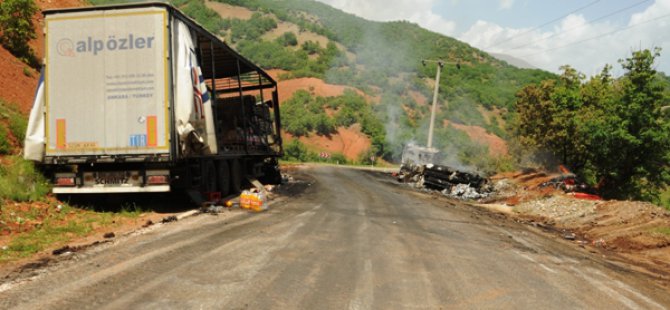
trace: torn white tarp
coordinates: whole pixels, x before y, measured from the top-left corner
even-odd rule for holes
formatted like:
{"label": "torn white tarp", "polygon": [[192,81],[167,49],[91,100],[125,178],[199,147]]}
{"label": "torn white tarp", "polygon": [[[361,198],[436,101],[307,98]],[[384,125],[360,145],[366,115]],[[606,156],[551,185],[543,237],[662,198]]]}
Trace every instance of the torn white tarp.
{"label": "torn white tarp", "polygon": [[37,91],[36,90],[33,106],[29,118],[24,144],[24,159],[41,162],[44,156],[45,139],[44,118],[44,105],[45,101],[44,82],[44,70],[42,70],[39,81]]}
{"label": "torn white tarp", "polygon": [[195,50],[195,46],[191,32],[187,25],[179,20],[175,19],[174,35],[175,49],[174,80],[175,122],[176,128],[180,138],[180,149],[184,155],[203,153],[217,153],[217,148],[212,109],[212,100],[202,77],[201,69],[198,65]]}

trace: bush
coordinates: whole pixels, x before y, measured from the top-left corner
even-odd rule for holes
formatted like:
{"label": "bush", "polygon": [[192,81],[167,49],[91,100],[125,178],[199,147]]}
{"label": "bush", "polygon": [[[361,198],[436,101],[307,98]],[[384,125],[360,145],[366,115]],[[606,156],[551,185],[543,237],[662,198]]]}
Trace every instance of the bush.
{"label": "bush", "polygon": [[298,42],[296,35],[292,32],[285,32],[283,35],[278,38],[277,37],[277,42],[282,45],[285,46],[297,46]]}
{"label": "bush", "polygon": [[306,136],[313,131],[320,135],[328,135],[336,131],[335,123],[325,112],[325,99],[320,97],[314,98],[306,91],[299,89],[292,98],[283,103],[282,110],[283,127],[285,131],[297,136]]}
{"label": "bush", "polygon": [[308,161],[312,158],[317,157],[309,151],[304,144],[297,139],[295,139],[284,145],[284,154],[283,159],[290,161],[298,161],[303,162]]}
{"label": "bush", "polygon": [[230,18],[223,21],[223,29],[231,29],[231,38],[233,42],[237,42],[241,40],[245,40],[254,41],[259,40],[262,35],[271,30],[277,27],[277,23],[273,18],[264,16],[259,13],[254,13],[249,20],[243,20],[234,18]]}
{"label": "bush", "polygon": [[27,128],[27,119],[18,113],[17,115],[11,118],[9,122],[9,128],[11,132],[16,139],[18,143],[22,146],[24,141]]}
{"label": "bush", "polygon": [[211,32],[215,34],[219,34],[223,28],[224,25],[223,20],[217,12],[209,8],[205,5],[203,0],[191,0],[182,9],[185,14],[194,19],[206,29]]}
{"label": "bush", "polygon": [[23,145],[23,139],[24,141],[27,127],[27,118],[22,115],[15,107],[9,105],[0,99],[0,119],[5,119],[7,122],[9,131],[0,123],[1,130],[0,128],[0,153],[2,153],[4,149],[3,145],[7,145],[7,149],[4,154],[8,154],[10,145],[9,144],[8,134],[11,133],[20,145]]}
{"label": "bush", "polygon": [[320,114],[315,117],[315,121],[314,128],[316,131],[318,135],[329,135],[334,132],[336,131],[335,124],[333,120],[325,114]]}
{"label": "bush", "polygon": [[321,52],[322,49],[319,43],[320,42],[316,42],[308,40],[309,41],[304,42],[302,46],[302,49],[310,55],[313,55]]}
{"label": "bush", "polygon": [[41,200],[48,193],[50,189],[47,182],[40,172],[36,170],[33,163],[16,156],[5,158],[9,163],[0,167],[0,198],[16,201],[34,201]]}
{"label": "bush", "polygon": [[39,64],[28,44],[30,40],[36,38],[32,23],[32,18],[34,14],[38,12],[38,8],[33,0],[5,0],[0,3],[0,31],[2,34],[0,37],[0,43],[9,51],[23,61],[37,68]]}
{"label": "bush", "polygon": [[10,154],[11,150],[11,146],[8,139],[8,131],[6,127],[1,123],[0,124],[0,155],[6,155]]}

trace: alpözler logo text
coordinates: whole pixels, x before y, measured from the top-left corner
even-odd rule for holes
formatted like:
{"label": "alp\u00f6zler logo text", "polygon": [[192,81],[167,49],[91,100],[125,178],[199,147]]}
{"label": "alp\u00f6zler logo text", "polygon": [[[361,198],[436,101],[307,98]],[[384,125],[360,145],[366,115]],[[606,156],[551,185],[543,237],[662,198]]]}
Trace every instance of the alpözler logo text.
{"label": "alp\u00f6zler logo text", "polygon": [[74,42],[67,38],[59,40],[57,44],[57,51],[59,55],[73,57],[78,53],[92,53],[94,56],[103,51],[116,51],[140,49],[152,49],[155,45],[155,36],[136,36],[132,34],[128,34],[127,36],[116,38],[116,36],[110,36],[105,40],[95,39],[89,36],[84,40]]}

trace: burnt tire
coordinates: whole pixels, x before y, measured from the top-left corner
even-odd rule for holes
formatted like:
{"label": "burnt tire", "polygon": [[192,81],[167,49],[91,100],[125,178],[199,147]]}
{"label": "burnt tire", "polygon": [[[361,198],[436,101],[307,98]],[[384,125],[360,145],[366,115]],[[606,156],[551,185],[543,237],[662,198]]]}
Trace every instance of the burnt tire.
{"label": "burnt tire", "polygon": [[209,160],[203,162],[202,166],[203,170],[202,172],[201,189],[202,192],[213,192],[217,191],[217,171],[213,161]]}
{"label": "burnt tire", "polygon": [[262,169],[263,175],[260,179],[261,183],[266,184],[272,184],[277,185],[282,183],[282,178],[280,170],[277,162],[275,161],[269,162],[264,164]]}
{"label": "burnt tire", "polygon": [[222,160],[218,162],[217,168],[218,190],[223,198],[230,193],[231,185],[231,175],[230,168],[226,160]]}
{"label": "burnt tire", "polygon": [[231,192],[236,194],[237,193],[241,192],[243,174],[242,176],[242,168],[240,163],[239,160],[231,160],[230,163],[230,175],[231,173],[230,182],[230,188]]}

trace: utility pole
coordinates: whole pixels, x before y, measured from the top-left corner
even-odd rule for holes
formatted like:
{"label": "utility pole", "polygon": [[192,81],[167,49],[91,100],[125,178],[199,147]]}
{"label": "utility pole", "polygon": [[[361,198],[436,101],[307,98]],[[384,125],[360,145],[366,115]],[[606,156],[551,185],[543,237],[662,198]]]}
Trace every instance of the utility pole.
{"label": "utility pole", "polygon": [[[437,60],[437,71],[435,80],[435,84],[432,104],[431,115],[428,135],[427,146],[429,148],[433,147],[432,146],[433,135],[435,118],[439,88],[441,68],[445,65],[441,60]],[[425,67],[426,62],[434,62],[429,60],[423,60],[422,62]]]}
{"label": "utility pole", "polygon": [[428,62],[437,63],[437,71],[435,81],[435,85],[431,112],[431,116],[428,135],[427,147],[432,148],[433,135],[436,111],[440,80],[440,76],[442,67],[447,63],[452,64],[456,64],[456,66],[460,71],[460,63],[449,62],[445,62],[439,59],[437,60],[422,60],[422,63],[425,67]]}

